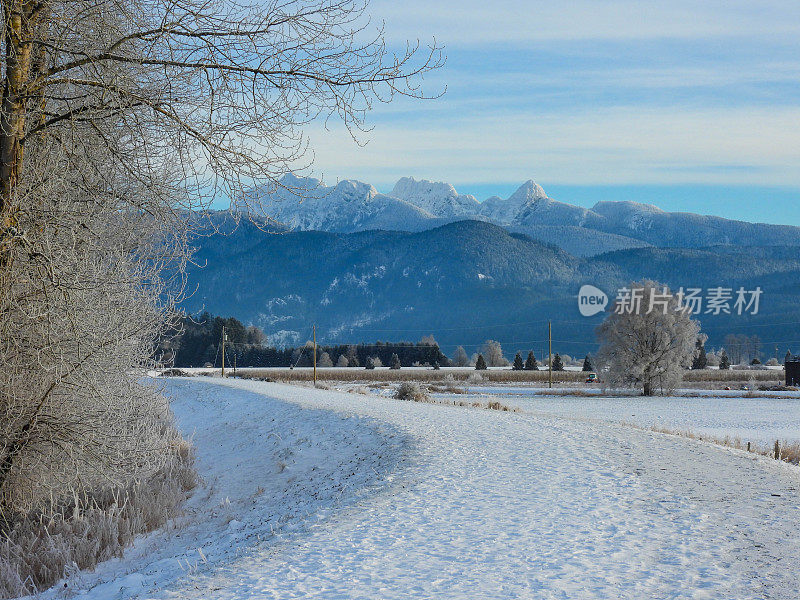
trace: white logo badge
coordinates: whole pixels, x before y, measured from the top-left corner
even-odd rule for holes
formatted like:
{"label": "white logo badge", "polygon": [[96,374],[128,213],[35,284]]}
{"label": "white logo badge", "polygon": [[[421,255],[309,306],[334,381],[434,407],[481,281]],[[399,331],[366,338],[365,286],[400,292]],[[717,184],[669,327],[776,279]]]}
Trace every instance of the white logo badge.
{"label": "white logo badge", "polygon": [[592,285],[583,285],[580,289],[578,296],[578,305],[580,313],[586,317],[590,317],[605,310],[608,303],[608,297],[603,291]]}

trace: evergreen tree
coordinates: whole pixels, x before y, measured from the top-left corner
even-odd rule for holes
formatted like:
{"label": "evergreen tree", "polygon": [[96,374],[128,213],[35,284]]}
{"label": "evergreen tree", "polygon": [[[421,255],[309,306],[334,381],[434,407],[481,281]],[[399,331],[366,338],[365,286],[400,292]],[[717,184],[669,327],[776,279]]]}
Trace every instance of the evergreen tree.
{"label": "evergreen tree", "polygon": [[373,359],[370,357],[366,359],[365,364],[365,368],[366,370],[370,370],[375,369],[375,365]]}
{"label": "evergreen tree", "polygon": [[594,368],[592,364],[588,355],[586,355],[583,365],[582,370],[584,372],[593,372]]}
{"label": "evergreen tree", "polygon": [[762,364],[759,358],[755,357],[757,358],[753,358],[750,364],[754,366],[756,365],[760,365]]}
{"label": "evergreen tree", "polygon": [[476,363],[475,369],[478,370],[487,370],[487,366],[482,354],[479,354]]}
{"label": "evergreen tree", "polygon": [[518,352],[515,356],[514,361],[512,366],[512,370],[523,370],[524,368],[524,364],[520,353]]}
{"label": "evergreen tree", "polygon": [[557,353],[556,353],[554,358],[553,359],[552,370],[555,371],[564,371],[564,366],[561,358],[559,354]]}
{"label": "evergreen tree", "polygon": [[699,370],[704,369],[708,366],[708,362],[703,340],[704,339],[698,338],[696,345],[696,350],[693,359],[691,368],[694,370]]}
{"label": "evergreen tree", "polygon": [[392,369],[396,370],[401,368],[401,363],[399,358],[397,354],[393,353],[391,358],[390,365],[390,369]]}
{"label": "evergreen tree", "polygon": [[784,361],[784,364],[792,359],[792,355],[790,350],[787,350]]}
{"label": "evergreen tree", "polygon": [[527,370],[538,370],[538,364],[533,352],[529,350],[529,353],[525,362],[524,369]]}
{"label": "evergreen tree", "polygon": [[723,349],[720,359],[719,370],[730,370],[730,361],[727,353]]}
{"label": "evergreen tree", "polygon": [[432,365],[434,370],[440,370],[440,365],[438,361],[434,361],[433,365]]}
{"label": "evergreen tree", "polygon": [[346,357],[348,362],[347,366],[352,367],[359,367],[360,363],[358,359],[357,350],[356,346],[352,345],[347,347]]}
{"label": "evergreen tree", "polygon": [[205,366],[205,364],[211,363],[213,366],[217,358],[217,347],[213,344],[209,344],[206,349],[201,358],[201,364],[198,366]]}

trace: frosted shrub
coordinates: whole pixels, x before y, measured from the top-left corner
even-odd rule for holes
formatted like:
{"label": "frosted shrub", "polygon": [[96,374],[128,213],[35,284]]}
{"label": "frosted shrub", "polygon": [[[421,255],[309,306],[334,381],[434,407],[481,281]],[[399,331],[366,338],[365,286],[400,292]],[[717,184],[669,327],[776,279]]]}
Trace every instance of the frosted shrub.
{"label": "frosted shrub", "polygon": [[403,382],[398,387],[394,394],[394,398],[400,400],[420,402],[426,401],[430,398],[425,391],[423,391],[419,384],[415,382]]}
{"label": "frosted shrub", "polygon": [[468,383],[476,384],[481,383],[485,380],[482,374],[477,372],[473,372],[471,373],[470,373],[467,379]]}

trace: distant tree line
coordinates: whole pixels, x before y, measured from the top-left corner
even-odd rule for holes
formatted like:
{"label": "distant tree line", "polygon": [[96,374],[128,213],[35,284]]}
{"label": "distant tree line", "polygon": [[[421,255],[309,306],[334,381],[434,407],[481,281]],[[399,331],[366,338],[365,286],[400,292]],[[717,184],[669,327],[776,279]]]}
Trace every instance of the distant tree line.
{"label": "distant tree line", "polygon": [[[233,317],[225,318],[205,312],[199,315],[182,318],[178,331],[161,344],[156,358],[162,363],[182,367],[221,366],[221,339],[223,326],[227,334],[226,365],[246,367],[305,367],[313,365],[313,345],[310,341],[299,347],[279,348],[267,345],[265,333],[258,327],[245,325]],[[372,368],[384,366],[396,368],[418,365],[435,367],[458,366],[498,367],[505,366],[518,370],[538,370],[539,365],[533,353],[520,352],[515,355],[512,365],[505,357],[499,342],[488,339],[471,359],[460,345],[451,359],[443,354],[433,336],[426,336],[418,342],[384,342],[332,345],[320,344],[317,348],[317,366],[322,367],[351,367]],[[707,335],[701,334],[697,337],[690,365],[694,369],[713,367],[727,369],[736,364],[751,363],[759,364],[762,343],[758,336],[730,335],[725,338],[725,348],[706,352]],[[580,366],[580,362],[566,355],[553,354],[553,370],[562,370],[566,366]],[[593,371],[594,367],[587,356],[581,368],[585,371]],[[544,357],[544,369],[548,364],[547,357]]]}
{"label": "distant tree line", "polygon": [[[158,359],[163,363],[181,367],[221,366],[221,343],[223,326],[227,337],[226,348],[226,366],[235,364],[241,367],[274,367],[311,366],[313,362],[313,345],[310,341],[299,347],[277,348],[266,344],[266,337],[262,330],[254,326],[246,326],[233,317],[224,318],[205,312],[196,316],[183,318],[177,332],[160,346]],[[431,335],[416,343],[403,341],[396,343],[378,341],[374,344],[317,345],[317,366],[361,367],[376,366],[408,367],[414,365],[449,366],[451,362],[441,351]]]}

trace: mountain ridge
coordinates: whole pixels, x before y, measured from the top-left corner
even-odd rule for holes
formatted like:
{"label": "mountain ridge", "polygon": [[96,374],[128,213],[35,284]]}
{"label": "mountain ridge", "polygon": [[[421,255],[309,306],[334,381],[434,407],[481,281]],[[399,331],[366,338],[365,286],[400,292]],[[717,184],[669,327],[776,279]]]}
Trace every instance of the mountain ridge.
{"label": "mountain ridge", "polygon": [[257,208],[255,214],[274,219],[291,230],[304,231],[315,230],[348,233],[378,229],[400,231],[422,231],[460,220],[484,220],[559,246],[572,254],[588,257],[619,249],[651,246],[692,248],[746,243],[750,246],[775,245],[800,246],[800,227],[754,223],[686,212],[667,212],[653,205],[626,201],[600,201],[589,209],[549,198],[543,188],[529,179],[507,198],[493,196],[480,203],[474,196],[459,194],[451,184],[407,177],[400,178],[390,193],[382,194],[372,185],[354,180],[342,180],[332,186],[326,186],[318,179],[285,175],[274,189],[255,190],[251,195]]}

